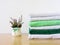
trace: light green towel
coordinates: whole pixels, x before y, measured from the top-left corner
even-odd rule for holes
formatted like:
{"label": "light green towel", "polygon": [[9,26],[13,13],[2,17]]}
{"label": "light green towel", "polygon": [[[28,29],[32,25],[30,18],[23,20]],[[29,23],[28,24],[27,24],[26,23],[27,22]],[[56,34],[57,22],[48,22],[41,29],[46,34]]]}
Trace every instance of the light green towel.
{"label": "light green towel", "polygon": [[34,21],[31,21],[30,24],[31,27],[35,27],[46,26],[51,26],[56,25],[60,25],[60,20],[38,20]]}

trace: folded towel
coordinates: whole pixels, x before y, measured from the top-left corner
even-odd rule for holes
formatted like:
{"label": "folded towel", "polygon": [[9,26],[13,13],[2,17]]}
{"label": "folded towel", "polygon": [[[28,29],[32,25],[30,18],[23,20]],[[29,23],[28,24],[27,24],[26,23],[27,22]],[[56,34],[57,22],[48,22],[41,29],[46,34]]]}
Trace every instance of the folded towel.
{"label": "folded towel", "polygon": [[34,18],[38,17],[36,18],[41,17],[57,17],[58,16],[59,18],[60,14],[42,14],[38,15],[34,14],[29,16],[32,18]]}
{"label": "folded towel", "polygon": [[50,39],[48,38],[56,39],[60,39],[60,34],[44,34],[46,35],[42,34],[29,34],[28,38],[32,39],[33,38],[45,39]]}
{"label": "folded towel", "polygon": [[60,19],[60,16],[56,16],[52,17],[33,17],[32,16],[31,21],[38,20],[53,20]]}
{"label": "folded towel", "polygon": [[29,32],[29,34],[53,34],[60,33],[60,29],[30,29]]}
{"label": "folded towel", "polygon": [[[60,35],[59,37],[60,33],[60,15],[31,15],[30,25],[29,32],[29,38],[56,38],[60,38]],[[58,37],[57,34],[59,34]],[[55,35],[55,34],[56,34],[57,35]],[[57,36],[57,37],[56,37],[56,36]]]}
{"label": "folded towel", "polygon": [[60,25],[57,25],[53,26],[48,26],[36,27],[30,27],[30,29],[59,29],[60,27]]}
{"label": "folded towel", "polygon": [[44,39],[48,38],[52,38],[52,35],[46,34],[47,35],[39,34],[29,34],[29,37],[27,37],[31,39],[34,38],[39,38],[42,39],[40,38]]}
{"label": "folded towel", "polygon": [[40,21],[37,20],[35,21],[31,21],[30,24],[31,27],[35,27],[46,26],[51,26],[56,25],[60,25],[60,20],[38,20]]}

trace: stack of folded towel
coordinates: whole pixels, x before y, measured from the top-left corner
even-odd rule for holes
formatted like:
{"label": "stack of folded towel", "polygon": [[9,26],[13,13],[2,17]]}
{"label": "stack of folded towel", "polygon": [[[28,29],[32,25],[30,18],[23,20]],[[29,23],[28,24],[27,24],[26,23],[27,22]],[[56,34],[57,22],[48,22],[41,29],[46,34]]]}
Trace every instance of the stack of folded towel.
{"label": "stack of folded towel", "polygon": [[[37,15],[33,16],[32,14],[31,18],[29,31],[29,38],[56,38],[60,38],[60,16],[55,15],[49,16],[43,16]],[[57,36],[58,37],[56,37],[56,36]]]}

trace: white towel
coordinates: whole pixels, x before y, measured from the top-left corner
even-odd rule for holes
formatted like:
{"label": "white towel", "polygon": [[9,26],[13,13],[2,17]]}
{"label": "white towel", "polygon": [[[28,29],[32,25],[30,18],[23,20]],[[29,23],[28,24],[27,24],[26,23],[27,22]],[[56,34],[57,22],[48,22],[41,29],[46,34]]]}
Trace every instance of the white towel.
{"label": "white towel", "polygon": [[49,26],[37,27],[30,27],[30,29],[59,29],[60,27],[60,25],[55,25],[57,26]]}

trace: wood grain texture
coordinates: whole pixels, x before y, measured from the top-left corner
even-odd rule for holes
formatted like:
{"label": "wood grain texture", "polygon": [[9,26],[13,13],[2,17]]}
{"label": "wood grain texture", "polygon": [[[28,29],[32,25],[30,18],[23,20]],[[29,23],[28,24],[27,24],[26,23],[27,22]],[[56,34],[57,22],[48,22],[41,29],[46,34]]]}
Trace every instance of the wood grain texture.
{"label": "wood grain texture", "polygon": [[28,39],[28,35],[26,34],[22,34],[21,36],[15,37],[11,36],[11,34],[0,34],[0,45],[60,45],[60,39]]}

